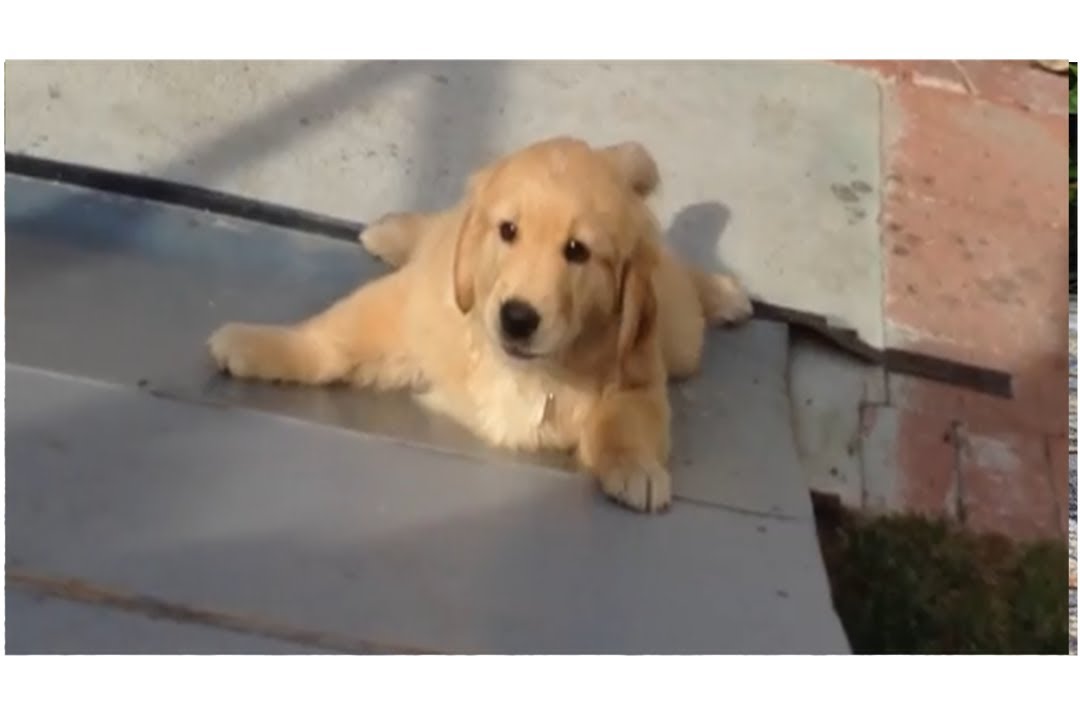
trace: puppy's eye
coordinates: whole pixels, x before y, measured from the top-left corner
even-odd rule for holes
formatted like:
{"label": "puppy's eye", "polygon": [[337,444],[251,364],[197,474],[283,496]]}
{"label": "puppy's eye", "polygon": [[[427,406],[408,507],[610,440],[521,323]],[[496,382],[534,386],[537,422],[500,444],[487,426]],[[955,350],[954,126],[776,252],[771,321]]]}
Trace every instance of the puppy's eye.
{"label": "puppy's eye", "polygon": [[516,225],[513,222],[505,221],[499,224],[499,233],[502,240],[508,243],[513,242],[516,238],[518,230]]}
{"label": "puppy's eye", "polygon": [[589,259],[590,255],[589,248],[583,243],[576,239],[572,238],[568,240],[563,249],[564,256],[567,261],[573,263],[584,263]]}

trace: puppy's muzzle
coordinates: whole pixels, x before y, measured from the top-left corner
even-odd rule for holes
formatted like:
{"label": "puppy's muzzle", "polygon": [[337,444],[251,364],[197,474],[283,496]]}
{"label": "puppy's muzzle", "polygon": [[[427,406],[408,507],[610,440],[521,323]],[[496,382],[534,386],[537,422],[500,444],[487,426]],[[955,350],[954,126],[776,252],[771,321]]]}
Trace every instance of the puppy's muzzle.
{"label": "puppy's muzzle", "polygon": [[501,331],[506,339],[518,343],[529,340],[540,325],[541,317],[534,307],[526,302],[514,298],[503,301],[499,312]]}

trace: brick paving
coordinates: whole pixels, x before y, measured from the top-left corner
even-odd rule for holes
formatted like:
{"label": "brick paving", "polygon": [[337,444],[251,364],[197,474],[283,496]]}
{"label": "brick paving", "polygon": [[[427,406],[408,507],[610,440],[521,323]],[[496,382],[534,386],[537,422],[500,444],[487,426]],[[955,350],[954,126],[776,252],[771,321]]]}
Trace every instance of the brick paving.
{"label": "brick paving", "polygon": [[1066,537],[1070,547],[1070,652],[1076,655],[1076,303],[1068,300],[1069,245],[1068,230],[1068,79],[1020,62],[876,61],[848,63],[875,74],[882,84],[885,175],[882,221],[887,344],[1008,370],[1013,374],[1014,399],[1004,400],[921,380],[891,376],[887,403],[897,409],[894,508],[955,517],[976,530],[1001,532],[1016,538]]}
{"label": "brick paving", "polygon": [[922,380],[891,376],[888,403],[898,409],[895,508],[954,515],[975,529],[1001,532],[1017,538],[1066,537],[1069,511],[1068,336],[1068,78],[1039,70],[1024,62],[846,62],[874,75],[882,85],[885,180],[881,223],[884,258],[886,336],[890,345],[1007,370],[1013,374],[1014,399],[1005,400]]}

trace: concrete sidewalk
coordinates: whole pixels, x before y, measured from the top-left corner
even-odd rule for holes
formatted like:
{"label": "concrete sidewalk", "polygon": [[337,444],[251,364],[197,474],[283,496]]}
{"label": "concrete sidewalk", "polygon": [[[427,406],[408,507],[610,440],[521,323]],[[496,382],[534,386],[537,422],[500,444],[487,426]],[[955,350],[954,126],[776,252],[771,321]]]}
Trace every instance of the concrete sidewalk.
{"label": "concrete sidewalk", "polygon": [[1016,399],[1002,400],[866,366],[802,339],[792,348],[794,423],[811,485],[869,509],[910,509],[962,518],[974,527],[1024,537],[1064,535],[1067,511],[1066,345],[1065,324],[1067,80],[1019,62],[931,62],[847,63],[225,63],[8,63],[6,150],[175,179],[364,222],[396,207],[436,207],[456,199],[465,175],[479,163],[538,137],[571,132],[600,143],[635,137],[654,150],[665,182],[657,207],[674,244],[697,262],[733,266],[761,298],[830,316],[873,345],[920,351],[1012,372]]}
{"label": "concrete sidewalk", "polygon": [[350,219],[370,220],[391,209],[440,207],[456,200],[468,173],[497,155],[547,136],[572,133],[597,143],[636,139],[651,149],[661,166],[664,190],[656,206],[676,243],[701,263],[726,265],[739,272],[755,294],[781,305],[805,308],[842,321],[876,348],[883,343],[880,304],[850,301],[847,296],[880,297],[880,248],[876,229],[880,144],[879,94],[876,83],[856,72],[815,63],[457,63],[174,63],[10,64],[7,95],[10,108],[7,149],[184,181]]}
{"label": "concrete sidewalk", "polygon": [[[809,502],[785,410],[786,328],[765,321],[709,338],[705,371],[675,392],[674,509],[663,516],[643,517],[603,500],[589,481],[552,458],[496,452],[404,397],[330,388],[306,389],[229,382],[216,374],[203,349],[207,334],[228,318],[286,321],[304,315],[384,269],[357,245],[218,216],[31,179],[7,176],[8,334],[7,578],[10,597],[8,652],[35,653],[79,646],[81,653],[210,647],[214,629],[225,652],[296,648],[349,652],[685,654],[844,653],[848,645],[831,605]],[[93,615],[71,610],[71,601],[98,606],[104,623],[135,635],[120,640],[80,627],[72,638],[66,628]],[[162,618],[161,625],[117,619],[116,610]],[[206,630],[196,634],[168,622],[183,619]]]}

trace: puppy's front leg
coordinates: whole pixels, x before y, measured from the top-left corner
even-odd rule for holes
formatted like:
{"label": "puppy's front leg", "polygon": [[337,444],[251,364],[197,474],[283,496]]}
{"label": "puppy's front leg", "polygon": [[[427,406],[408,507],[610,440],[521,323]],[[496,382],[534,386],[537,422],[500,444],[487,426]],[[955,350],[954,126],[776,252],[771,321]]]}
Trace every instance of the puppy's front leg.
{"label": "puppy's front leg", "polygon": [[650,386],[638,389],[612,388],[605,392],[588,418],[578,450],[578,457],[583,466],[598,478],[603,492],[619,503],[643,512],[658,512],[670,506],[672,494],[671,476],[666,468],[670,446],[670,406],[665,386]]}

